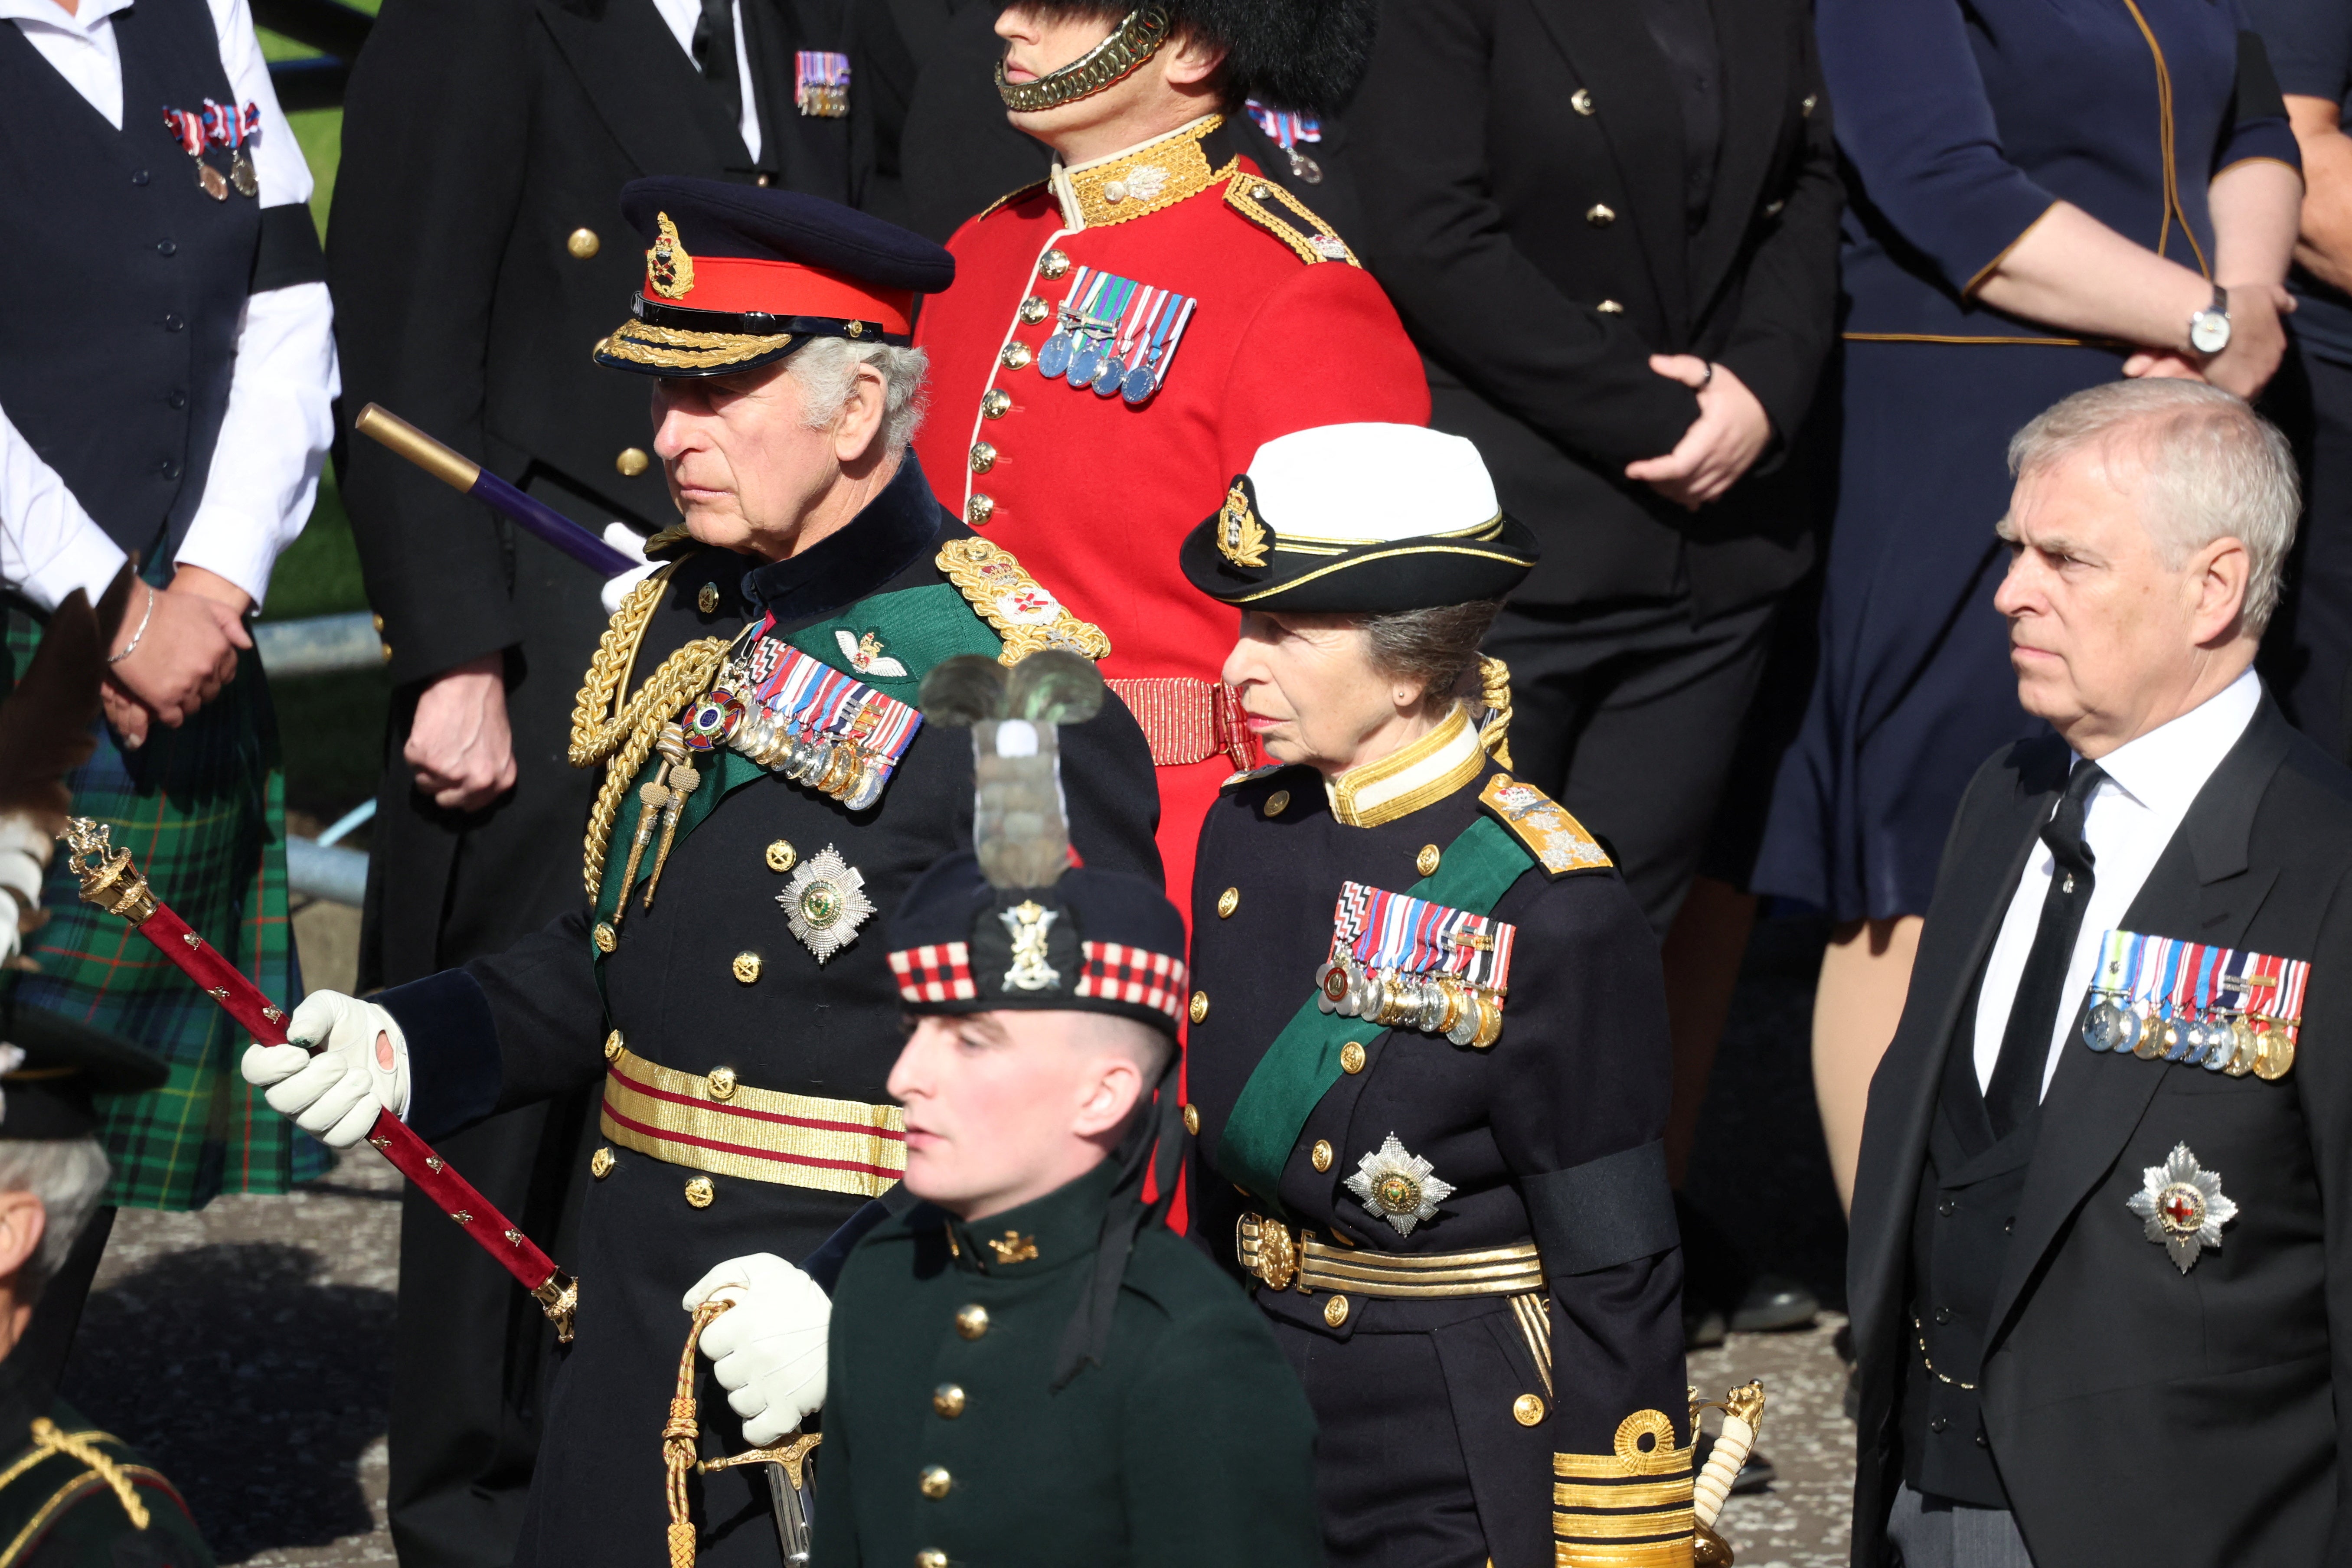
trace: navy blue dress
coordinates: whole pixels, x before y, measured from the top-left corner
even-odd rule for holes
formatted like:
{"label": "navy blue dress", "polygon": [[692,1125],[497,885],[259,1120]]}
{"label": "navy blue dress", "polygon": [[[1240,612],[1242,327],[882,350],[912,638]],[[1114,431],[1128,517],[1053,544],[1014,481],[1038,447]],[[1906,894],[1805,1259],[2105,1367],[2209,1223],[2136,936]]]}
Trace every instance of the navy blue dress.
{"label": "navy blue dress", "polygon": [[2116,376],[2127,349],[2089,342],[1975,303],[1972,289],[2057,200],[2069,201],[2124,235],[2210,275],[2213,245],[2206,187],[2229,164],[2259,157],[2300,165],[2269,68],[2237,0],[1820,0],[1816,21],[1849,194],[1843,251],[1842,437],[1822,614],[1820,668],[1801,735],[1781,762],[1754,887],[1851,920],[1924,913],[1947,831],[1969,777],[1994,750],[2042,729],[2018,708],[2004,623],[1990,604],[2008,559],[1992,531],[2009,502],[2006,444],[2022,425],[2061,397]]}

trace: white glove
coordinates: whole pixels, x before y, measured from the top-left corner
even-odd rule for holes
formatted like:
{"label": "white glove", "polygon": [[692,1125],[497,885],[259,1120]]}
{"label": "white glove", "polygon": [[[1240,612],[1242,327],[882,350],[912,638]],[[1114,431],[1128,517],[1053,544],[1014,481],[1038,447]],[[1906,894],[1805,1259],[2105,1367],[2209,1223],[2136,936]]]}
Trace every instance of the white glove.
{"label": "white glove", "polygon": [[660,563],[647,561],[644,552],[644,537],[625,523],[615,521],[607,524],[603,532],[604,542],[643,563],[606,579],[601,591],[602,603],[609,616],[618,613],[623,600],[630,591],[659,567]]}
{"label": "white glove", "polygon": [[325,1045],[315,1058],[299,1045],[249,1046],[239,1068],[247,1083],[266,1088],[266,1102],[334,1149],[351,1147],[366,1135],[383,1109],[404,1119],[410,1097],[409,1059],[402,1030],[390,1013],[378,1005],[334,992],[313,992],[295,1010],[289,1021],[289,1039]]}
{"label": "white glove", "polygon": [[25,815],[0,815],[0,965],[5,965],[21,951],[24,919],[40,908],[46,868],[56,841]]}
{"label": "white glove", "polygon": [[699,1349],[712,1360],[714,1378],[730,1392],[729,1405],[745,1419],[743,1435],[750,1447],[763,1447],[775,1444],[822,1406],[827,1389],[826,1342],[831,1310],[830,1298],[803,1271],[775,1255],[759,1254],[730,1260],[710,1270],[684,1298],[683,1306],[689,1313],[711,1299],[732,1299],[736,1304],[704,1330]]}

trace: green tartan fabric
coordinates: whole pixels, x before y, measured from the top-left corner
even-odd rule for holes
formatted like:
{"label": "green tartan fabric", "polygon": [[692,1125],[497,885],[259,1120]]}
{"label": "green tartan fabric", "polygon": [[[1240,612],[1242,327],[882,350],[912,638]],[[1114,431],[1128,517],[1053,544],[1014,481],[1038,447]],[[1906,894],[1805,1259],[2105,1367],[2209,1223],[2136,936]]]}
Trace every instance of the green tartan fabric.
{"label": "green tartan fabric", "polygon": [[[114,1166],[107,1204],[172,1210],[200,1208],[221,1192],[274,1194],[324,1173],[332,1162],[328,1151],[268,1107],[236,1071],[248,1037],[226,1013],[121,919],[82,903],[61,856],[53,866],[44,900],[52,918],[26,943],[39,972],[10,977],[20,998],[123,1035],[166,1058],[171,1078],[156,1091],[101,1099],[102,1137]],[[140,750],[124,753],[102,723],[96,754],[70,778],[76,813],[111,825],[113,844],[130,850],[157,895],[282,1006],[290,1010],[302,994],[288,908],[282,763],[273,709],[257,654],[247,649],[232,685],[177,731],[156,726]],[[40,626],[19,609],[8,609],[5,645],[12,677],[22,673],[39,640]]]}

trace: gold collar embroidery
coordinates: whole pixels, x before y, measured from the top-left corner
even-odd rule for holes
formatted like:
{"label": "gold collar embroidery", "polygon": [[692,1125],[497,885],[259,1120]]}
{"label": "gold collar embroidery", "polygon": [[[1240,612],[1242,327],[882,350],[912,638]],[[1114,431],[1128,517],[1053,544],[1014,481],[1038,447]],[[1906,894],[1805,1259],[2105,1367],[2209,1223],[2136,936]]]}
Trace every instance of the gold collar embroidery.
{"label": "gold collar embroidery", "polygon": [[1466,707],[1459,701],[1434,731],[1388,756],[1325,782],[1334,819],[1343,825],[1370,828],[1398,819],[1454,794],[1474,780],[1483,769],[1485,756],[1476,728],[1470,722]]}
{"label": "gold collar embroidery", "polygon": [[1074,231],[1118,224],[1163,209],[1219,182],[1224,174],[1212,169],[1201,146],[1202,139],[1223,124],[1223,116],[1213,112],[1170,133],[1114,154],[1074,165],[1055,164],[1049,182],[1062,207],[1065,228]]}

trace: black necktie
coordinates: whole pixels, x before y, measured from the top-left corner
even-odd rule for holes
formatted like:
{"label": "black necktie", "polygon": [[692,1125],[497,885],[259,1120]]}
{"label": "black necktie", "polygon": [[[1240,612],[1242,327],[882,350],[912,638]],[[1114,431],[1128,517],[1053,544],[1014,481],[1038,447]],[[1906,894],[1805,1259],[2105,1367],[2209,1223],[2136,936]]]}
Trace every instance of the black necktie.
{"label": "black necktie", "polygon": [[1996,1137],[2005,1137],[2030,1116],[2039,1104],[2056,1014],[2063,1004],[2066,974],[2094,885],[2093,854],[2084,835],[2088,798],[2105,776],[2094,762],[2077,762],[2053,816],[2041,830],[2041,838],[2053,853],[2054,865],[2034,936],[2008,1017],[2000,1053],[1985,1098]]}
{"label": "black necktie", "polygon": [[740,120],[741,102],[733,16],[733,0],[701,0],[702,16],[693,30],[692,56],[725,107],[731,120]]}

